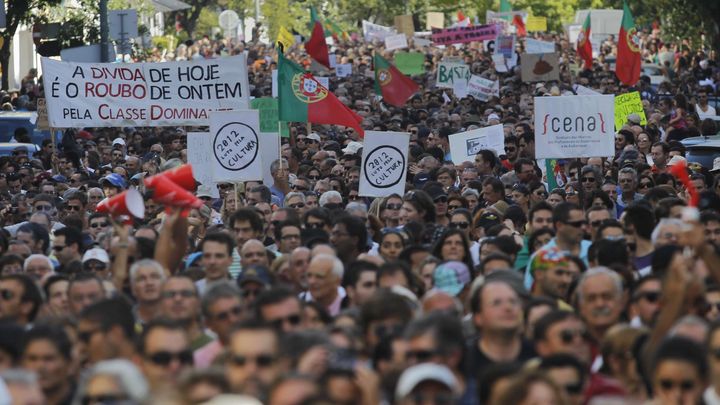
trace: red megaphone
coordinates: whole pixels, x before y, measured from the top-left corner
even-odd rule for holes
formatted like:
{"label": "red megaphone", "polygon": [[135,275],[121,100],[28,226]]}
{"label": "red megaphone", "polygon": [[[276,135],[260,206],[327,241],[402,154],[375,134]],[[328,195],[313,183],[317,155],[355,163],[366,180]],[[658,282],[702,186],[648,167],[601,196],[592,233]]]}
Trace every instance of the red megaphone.
{"label": "red megaphone", "polygon": [[147,188],[154,188],[158,186],[156,185],[166,180],[170,180],[184,189],[188,191],[194,192],[196,188],[196,182],[193,175],[191,164],[185,164],[145,179],[144,183]]}
{"label": "red megaphone", "polygon": [[144,218],[145,208],[143,197],[135,188],[131,188],[113,197],[102,200],[96,207],[96,212],[109,214],[114,217],[125,215],[130,215],[140,219]]}
{"label": "red megaphone", "polygon": [[176,183],[167,179],[162,179],[162,181],[156,181],[154,185],[153,195],[152,199],[158,203],[167,206],[172,206],[186,208],[200,208],[204,203],[194,195]]}

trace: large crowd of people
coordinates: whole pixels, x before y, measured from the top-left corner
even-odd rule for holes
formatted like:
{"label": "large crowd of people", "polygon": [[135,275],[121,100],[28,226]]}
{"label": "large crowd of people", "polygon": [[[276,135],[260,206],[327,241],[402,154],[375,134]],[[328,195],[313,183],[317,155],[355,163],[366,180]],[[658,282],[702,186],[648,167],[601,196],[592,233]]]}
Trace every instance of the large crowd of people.
{"label": "large crowd of people", "polygon": [[[339,62],[352,64],[353,74],[345,78],[330,77],[330,90],[362,117],[364,129],[411,133],[405,193],[370,199],[359,194],[362,140],[354,130],[336,126],[292,124],[289,138],[282,138],[281,159],[271,163],[272,185],[253,182],[198,184],[195,194],[205,204],[189,211],[156,203],[142,179],[187,163],[186,128],[76,128],[64,130],[61,142],[45,141],[34,156],[21,147],[0,161],[0,404],[330,404],[365,405],[388,404],[720,404],[720,156],[709,166],[686,161],[683,138],[718,133],[715,108],[708,103],[720,84],[717,54],[663,41],[659,27],[640,33],[644,60],[661,65],[665,80],[657,87],[646,75],[631,89],[618,83],[611,65],[617,47],[612,37],[602,43],[592,70],[577,70],[574,46],[564,35],[535,35],[555,43],[562,63],[560,82],[522,83],[518,68],[499,74],[480,42],[460,47],[414,47],[425,54],[425,74],[412,77],[422,89],[401,108],[387,105],[373,93],[372,52],[393,56],[377,43],[339,42],[332,48]],[[615,156],[559,159],[563,175],[552,189],[545,167],[535,159],[534,97],[574,94],[577,84],[607,95],[640,90],[648,124],[633,113],[615,136]],[[153,61],[215,58],[246,52],[253,97],[270,96],[276,52],[268,45],[204,38],[149,57]],[[443,58],[463,58],[473,73],[500,83],[499,95],[483,102],[434,87],[436,66]],[[482,149],[473,162],[451,163],[448,136],[497,123],[505,127],[504,154]],[[134,186],[145,195],[145,218],[125,221],[95,211],[98,203]],[[43,89],[36,70],[28,73],[19,91],[0,94],[3,110],[32,110]],[[300,46],[286,54],[306,66],[312,65]],[[677,164],[688,166],[688,183],[671,174]],[[22,128],[13,134],[14,142],[30,141]],[[699,192],[696,204],[688,185]]]}

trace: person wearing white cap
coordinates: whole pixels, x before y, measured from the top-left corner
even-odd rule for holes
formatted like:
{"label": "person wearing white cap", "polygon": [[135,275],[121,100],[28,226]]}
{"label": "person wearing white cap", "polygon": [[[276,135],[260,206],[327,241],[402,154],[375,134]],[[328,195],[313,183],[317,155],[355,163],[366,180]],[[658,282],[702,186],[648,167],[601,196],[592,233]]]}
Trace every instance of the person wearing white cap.
{"label": "person wearing white cap", "polygon": [[343,153],[347,155],[353,155],[357,154],[359,150],[363,147],[363,143],[360,142],[352,141],[343,149],[342,150]]}
{"label": "person wearing white cap", "polygon": [[110,275],[110,271],[109,267],[110,261],[108,253],[104,249],[98,248],[94,248],[86,251],[82,258],[82,264],[83,270],[93,273],[104,280],[108,280]]}
{"label": "person wearing white cap", "polygon": [[395,404],[400,405],[441,404],[448,404],[455,403],[460,394],[458,382],[450,370],[446,367],[442,365],[429,363],[423,363],[408,368],[401,374],[395,390]]}

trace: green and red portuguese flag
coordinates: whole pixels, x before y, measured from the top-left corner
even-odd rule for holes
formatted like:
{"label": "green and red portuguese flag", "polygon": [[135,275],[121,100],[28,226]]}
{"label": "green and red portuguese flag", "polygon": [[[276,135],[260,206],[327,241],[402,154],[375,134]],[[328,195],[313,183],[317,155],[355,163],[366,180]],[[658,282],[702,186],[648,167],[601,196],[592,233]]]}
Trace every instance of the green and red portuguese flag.
{"label": "green and red portuguese flag", "polygon": [[303,70],[300,66],[285,58],[282,52],[278,52],[278,81],[279,121],[306,122],[321,124],[338,125],[354,128],[360,135],[365,136],[361,124],[362,118],[336,98],[336,96],[323,86],[309,73]]}
{"label": "green and red portuguese flag", "polygon": [[374,59],[375,85],[375,90],[376,94],[381,95],[386,103],[399,107],[402,107],[413,94],[418,91],[419,87],[413,80],[403,74],[394,66],[378,54],[375,54]]}
{"label": "green and red portuguese flag", "polygon": [[577,46],[576,50],[578,55],[584,62],[584,69],[592,69],[593,62],[592,49],[592,45],[590,40],[591,36],[591,16],[589,11],[577,39]]}
{"label": "green and red portuguese flag", "polygon": [[624,8],[620,31],[618,37],[616,68],[615,71],[618,78],[623,84],[631,86],[637,83],[640,77],[641,65],[641,59],[639,38],[632,14],[626,2],[624,2]]}

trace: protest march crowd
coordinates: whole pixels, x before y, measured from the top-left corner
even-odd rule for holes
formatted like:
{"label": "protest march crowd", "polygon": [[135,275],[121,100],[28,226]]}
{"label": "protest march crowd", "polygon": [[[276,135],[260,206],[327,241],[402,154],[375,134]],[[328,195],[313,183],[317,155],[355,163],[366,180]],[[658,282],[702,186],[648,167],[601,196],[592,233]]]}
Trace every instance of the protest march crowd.
{"label": "protest march crowd", "polygon": [[[0,403],[5,404],[427,404],[720,404],[720,156],[705,166],[686,158],[685,138],[718,134],[715,108],[708,104],[720,84],[717,52],[662,40],[662,26],[641,28],[632,40],[642,61],[657,64],[662,53],[673,57],[662,66],[663,82],[656,86],[640,72],[630,86],[614,70],[624,64],[623,36],[605,39],[583,67],[583,49],[564,35],[543,33],[517,34],[510,57],[497,59],[478,41],[456,46],[419,45],[410,40],[409,49],[423,54],[406,98],[380,88],[399,75],[383,42],[339,38],[331,48],[337,65],[350,66],[351,74],[329,76],[328,90],[350,113],[335,105],[325,112],[331,117],[350,114],[359,121],[343,126],[314,121],[310,109],[304,122],[291,122],[273,161],[265,161],[272,181],[194,182],[210,169],[191,163],[190,126],[80,126],[63,129],[61,139],[44,141],[35,155],[20,147],[0,160]],[[534,108],[547,100],[631,93],[639,92],[641,109],[621,117],[618,126],[603,122],[612,140],[611,153],[579,156],[544,154]],[[203,61],[245,54],[251,97],[271,97],[276,79],[283,116],[283,66],[316,68],[305,47],[291,42],[283,54],[265,43],[202,38],[166,53],[155,52],[148,62]],[[401,171],[396,185],[385,190],[372,186],[366,160],[381,165],[395,157],[366,159],[373,132],[382,144],[406,143],[398,151]],[[520,75],[528,39],[550,42],[555,50],[558,78],[546,81],[527,81]],[[468,74],[493,82],[498,87],[482,97],[469,95],[461,83],[438,88],[438,70],[445,60],[466,66]],[[31,70],[19,91],[2,94],[3,110],[32,110],[50,88]],[[458,159],[452,140],[464,133],[491,127],[501,132],[498,148],[466,144],[469,159]],[[560,118],[554,131],[575,134],[562,127],[578,123]],[[15,142],[30,142],[22,128],[13,134]],[[304,90],[316,92],[312,79],[306,78]]]}

